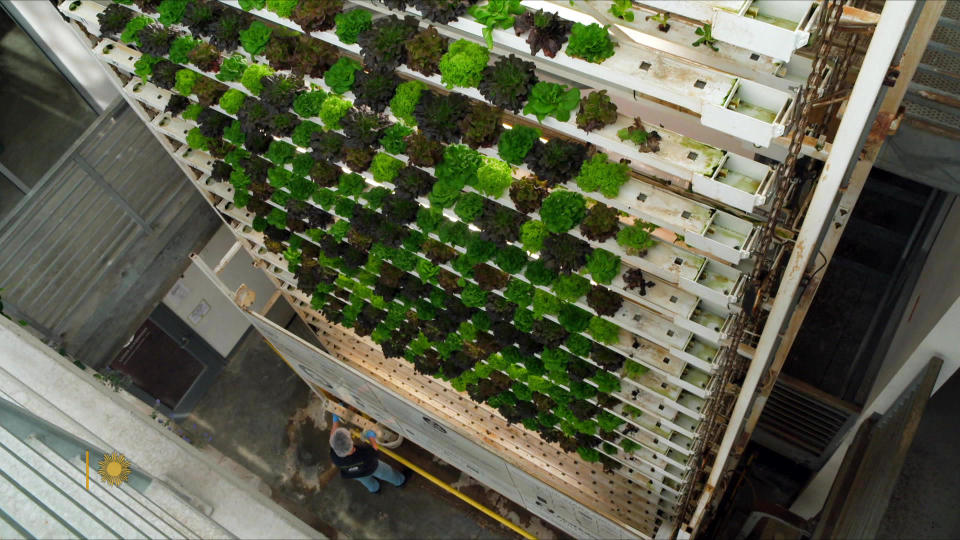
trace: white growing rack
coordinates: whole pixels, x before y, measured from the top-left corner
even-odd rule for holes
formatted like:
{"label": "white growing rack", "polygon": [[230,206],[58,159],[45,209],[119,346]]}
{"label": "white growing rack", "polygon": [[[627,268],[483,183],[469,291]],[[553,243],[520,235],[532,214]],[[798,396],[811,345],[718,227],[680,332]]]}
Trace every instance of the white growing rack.
{"label": "white growing rack", "polygon": [[816,12],[823,3],[812,0],[795,0],[784,2],[765,0],[714,0],[698,1],[676,0],[639,0],[641,4],[657,10],[673,13],[712,26],[712,34],[715,39],[766,55],[781,61],[788,61],[796,50],[807,44],[817,20]]}
{"label": "white growing rack", "polygon": [[[772,170],[763,164],[658,127],[656,118],[645,117],[648,129],[656,129],[663,138],[660,153],[643,153],[616,138],[615,131],[633,122],[623,115],[613,127],[585,134],[571,122],[544,121],[545,132],[591,143],[614,158],[627,157],[636,174],[614,200],[590,192],[583,195],[658,226],[656,246],[641,256],[628,255],[614,242],[589,242],[621,256],[626,266],[641,268],[656,285],[644,297],[627,289],[620,276],[608,287],[625,298],[623,309],[608,319],[621,329],[620,343],[610,347],[650,370],[636,380],[621,375],[622,390],[611,395],[620,403],[607,410],[624,420],[610,451],[600,450],[625,466],[612,475],[561,451],[523,428],[507,424],[495,409],[470,401],[443,382],[415,374],[409,362],[385,358],[373,342],[327,321],[298,287],[283,258],[267,250],[263,235],[252,229],[252,214],[232,206],[233,186],[210,179],[214,158],[183,143],[194,123],[162,112],[172,93],[132,76],[138,51],[107,39],[92,44],[98,57],[124,74],[123,92],[254,259],[323,342],[331,354],[312,348],[249,311],[250,321],[282,351],[293,369],[310,384],[334,393],[518,503],[577,537],[616,538],[667,536],[673,533],[681,493],[694,487],[692,473],[705,467],[690,449],[704,425],[717,358],[725,351],[731,321],[738,311],[760,224],[754,215],[773,196]],[[698,25],[678,18],[676,31],[665,38],[642,14],[667,9],[666,2],[644,2],[634,23],[615,23],[631,31],[651,34],[655,39],[638,44],[621,38],[617,54],[602,65],[590,64],[560,52],[555,59],[531,56],[525,42],[510,31],[494,31],[495,54],[515,54],[535,62],[543,80],[559,80],[587,88],[606,88],[623,99],[656,99],[697,117],[702,124],[762,146],[782,135],[794,101],[792,94],[749,80],[749,74],[781,75],[786,28],[759,48],[747,38],[724,34],[732,23],[718,1],[690,2],[676,14],[712,24],[714,38],[736,44],[714,52],[680,47]],[[529,8],[555,11],[572,20],[611,22],[602,15],[610,3],[563,2],[524,2]],[[96,16],[104,7],[93,0],[65,0],[60,11],[98,35]],[[749,29],[773,13],[767,1],[736,0],[737,23]],[[446,36],[483,42],[480,26],[467,15],[448,25],[434,25]],[[805,39],[817,2],[802,0],[809,12],[792,32],[790,55]],[[311,35],[356,56],[360,47],[341,43],[334,32],[315,32]],[[427,77],[401,66],[397,73],[440,89],[439,76]],[[252,13],[268,21],[300,31],[294,23],[262,9]],[[659,181],[684,187],[713,201],[689,198]],[[355,4],[383,13],[394,13],[372,0],[351,0]],[[745,103],[768,109],[765,119],[743,112]],[[702,59],[713,57],[734,69],[710,67]],[[363,173],[368,186],[394,187]],[[624,440],[641,445],[632,455],[622,450]],[[476,89],[453,90],[485,102]],[[642,411],[638,418],[626,414],[627,405]],[[517,123],[533,123],[533,118],[515,114]],[[670,55],[651,43],[670,44]],[[679,12],[696,4],[700,14]],[[247,92],[239,83],[225,83],[232,88]],[[512,208],[508,196],[496,201]],[[237,0],[221,0],[236,9]],[[742,35],[766,30],[739,30]],[[307,81],[325,88],[321,79]]]}

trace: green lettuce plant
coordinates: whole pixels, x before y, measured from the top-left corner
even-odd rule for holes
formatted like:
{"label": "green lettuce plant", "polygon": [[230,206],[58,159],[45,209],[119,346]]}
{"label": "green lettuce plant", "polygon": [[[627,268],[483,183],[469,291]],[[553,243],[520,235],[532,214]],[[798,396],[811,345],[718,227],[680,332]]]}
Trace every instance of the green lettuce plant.
{"label": "green lettuce plant", "polygon": [[520,239],[522,245],[524,249],[531,253],[539,252],[543,248],[543,243],[548,234],[547,227],[542,221],[532,220],[523,224],[521,228]]}
{"label": "green lettuce plant", "polygon": [[556,297],[550,293],[541,289],[535,289],[533,297],[533,317],[538,320],[542,320],[544,315],[557,315],[564,304]]}
{"label": "green lettuce plant", "polygon": [[540,212],[540,216],[548,231],[555,233],[562,233],[567,232],[582,221],[586,214],[586,201],[581,194],[561,190],[552,192],[543,200]]}
{"label": "green lettuce plant", "polygon": [[[290,137],[295,145],[305,148],[309,148],[314,133],[323,133],[323,127],[316,123],[309,120],[297,124],[297,127],[293,128],[293,133]],[[313,160],[311,157],[311,169],[313,164]],[[308,168],[306,172],[310,172]]]}
{"label": "green lettuce plant", "polygon": [[272,75],[274,72],[270,67],[258,64],[250,64],[245,70],[241,78],[241,84],[250,91],[253,95],[258,96],[263,89],[263,85],[261,79],[266,76]]}
{"label": "green lettuce plant", "polygon": [[405,165],[404,162],[385,153],[378,153],[373,159],[370,168],[375,180],[379,182],[391,182]]}
{"label": "green lettuce plant", "polygon": [[247,95],[237,89],[228,89],[221,97],[219,101],[219,106],[226,112],[232,115],[236,115],[244,101]]}
{"label": "green lettuce plant", "polygon": [[241,9],[245,11],[264,9],[266,5],[266,0],[239,0],[238,2]]}
{"label": "green lettuce plant", "polygon": [[189,62],[188,53],[191,51],[198,45],[199,41],[191,36],[180,36],[171,43],[168,55],[170,60],[175,63],[181,64],[185,64]]}
{"label": "green lettuce plant", "polygon": [[608,11],[616,17],[627,22],[633,22],[635,18],[632,8],[633,7],[632,0],[614,0]]}
{"label": "green lettuce plant", "polygon": [[278,165],[282,165],[291,162],[293,158],[296,154],[296,150],[294,146],[281,140],[275,140],[271,142],[267,151],[264,155],[265,158]]}
{"label": "green lettuce plant", "polygon": [[[506,290],[504,294],[505,298],[521,307],[526,307],[532,304],[534,295],[535,288],[526,281],[516,278],[512,278],[509,282]],[[522,251],[518,254],[522,259],[520,265],[521,269],[526,258]],[[515,271],[508,273],[517,273]]]}
{"label": "green lettuce plant", "polygon": [[641,254],[651,247],[655,245],[656,242],[650,233],[657,228],[655,224],[644,222],[638,219],[633,225],[621,229],[617,235],[617,243],[626,249],[628,253],[635,254]]}
{"label": "green lettuce plant", "polygon": [[159,15],[157,21],[164,25],[171,25],[179,22],[183,16],[188,2],[188,0],[163,0],[157,7],[157,12]]}
{"label": "green lettuce plant", "polygon": [[615,344],[619,343],[620,328],[616,324],[597,317],[593,317],[590,322],[587,331],[597,342],[604,344]]}
{"label": "green lettuce plant", "polygon": [[198,73],[188,69],[182,69],[176,72],[176,77],[175,90],[181,94],[181,95],[188,96],[193,93],[193,88],[200,76]]}
{"label": "green lettuce plant", "polygon": [[261,22],[255,19],[247,29],[243,30],[239,33],[240,43],[245,51],[254,56],[261,54],[266,47],[272,32],[271,28]]}
{"label": "green lettuce plant", "polygon": [[238,53],[224,59],[221,64],[220,69],[216,75],[216,79],[223,81],[239,81],[248,67],[245,58]]}
{"label": "green lettuce plant", "polygon": [[568,55],[586,60],[592,63],[599,63],[614,55],[615,44],[610,37],[607,26],[602,26],[596,23],[585,25],[580,22],[573,25],[566,51]]}
{"label": "green lettuce plant", "polygon": [[579,105],[580,93],[579,89],[566,87],[560,84],[540,81],[532,87],[529,100],[523,110],[523,114],[536,116],[541,123],[546,117],[551,116],[562,122],[567,122],[570,118],[571,112]]}
{"label": "green lettuce plant", "polygon": [[597,153],[588,160],[584,162],[576,179],[577,186],[584,191],[591,192],[597,191],[607,198],[614,199],[618,196],[621,186],[629,180],[629,166],[624,162],[611,162],[605,153]]}
{"label": "green lettuce plant", "polygon": [[513,245],[500,249],[494,257],[496,265],[509,274],[516,274],[520,272],[526,264],[527,258],[523,250]]}
{"label": "green lettuce plant", "polygon": [[383,131],[383,135],[379,141],[384,150],[391,154],[404,154],[407,150],[407,145],[406,138],[413,133],[412,129],[400,123],[392,125]]}
{"label": "green lettuce plant", "polygon": [[310,154],[302,153],[298,153],[292,160],[293,169],[292,174],[301,177],[307,177],[313,168],[315,163]]}
{"label": "green lettuce plant", "polygon": [[145,53],[143,53],[139,59],[135,63],[135,74],[145,79],[149,78],[152,74],[153,70],[153,66],[162,61],[163,61],[163,58],[153,56]]}
{"label": "green lettuce plant", "polygon": [[327,129],[338,130],[342,130],[341,120],[352,107],[352,103],[336,95],[331,94],[326,97],[320,108],[319,117]]}
{"label": "green lettuce plant", "polygon": [[283,18],[290,18],[294,8],[298,5],[298,0],[267,0],[265,8]]}
{"label": "green lettuce plant", "polygon": [[293,106],[294,111],[300,116],[304,118],[318,117],[323,103],[327,97],[327,93],[322,90],[316,89],[311,91],[305,92],[300,94],[294,99]]}
{"label": "green lettuce plant", "polygon": [[511,184],[513,179],[511,167],[507,163],[493,158],[485,157],[481,166],[477,172],[477,189],[481,191],[486,195],[492,198],[500,198]]}
{"label": "green lettuce plant", "polygon": [[482,307],[486,304],[487,292],[474,283],[468,283],[464,288],[461,294],[461,299],[464,305],[475,308]]}
{"label": "green lettuce plant", "polygon": [[120,37],[120,40],[125,43],[135,43],[139,46],[142,44],[139,38],[139,32],[154,22],[153,19],[145,16],[136,16],[129,20],[126,24]]}
{"label": "green lettuce plant", "polygon": [[[558,309],[557,315],[557,319],[562,327],[573,335],[567,338],[567,343],[570,343],[573,337],[577,336],[587,328],[592,315],[588,312],[570,303],[562,303]],[[587,351],[589,354],[590,346],[589,339],[587,342]]]}
{"label": "green lettuce plant", "polygon": [[700,36],[696,41],[691,44],[695,47],[699,47],[701,45],[705,45],[715,51],[719,51],[719,49],[716,45],[717,40],[712,35],[712,24],[706,23],[695,30],[696,35]]}
{"label": "green lettuce plant", "polygon": [[416,126],[416,120],[413,113],[416,106],[420,99],[422,92],[427,88],[426,84],[420,81],[406,81],[397,86],[395,93],[389,104],[392,114],[410,126]]}
{"label": "green lettuce plant", "polygon": [[372,26],[372,12],[361,8],[357,8],[340,13],[335,16],[336,30],[336,35],[343,43],[350,44],[356,43],[357,37]]}
{"label": "green lettuce plant", "polygon": [[438,182],[449,183],[459,191],[466,185],[475,186],[477,179],[477,173],[483,161],[481,154],[465,145],[454,144],[445,147],[443,161],[436,167],[435,171]]}
{"label": "green lettuce plant", "polygon": [[473,222],[483,213],[484,197],[474,192],[469,192],[463,194],[458,200],[454,208],[455,214],[463,221],[467,223]]}
{"label": "green lettuce plant", "polygon": [[186,141],[190,148],[197,150],[205,151],[208,150],[211,139],[203,135],[200,129],[195,127],[188,132],[186,136]]}
{"label": "green lettuce plant", "polygon": [[542,134],[538,128],[523,126],[516,126],[502,133],[498,141],[498,155],[505,161],[515,165],[519,165],[523,163],[524,159]]}
{"label": "green lettuce plant", "polygon": [[587,294],[590,289],[590,283],[587,279],[575,274],[560,274],[552,284],[552,290],[557,297],[567,302],[575,302],[580,298]]}
{"label": "green lettuce plant", "polygon": [[521,15],[527,10],[520,4],[520,0],[491,0],[484,5],[474,5],[469,8],[468,12],[476,21],[484,26],[482,33],[489,49],[493,49],[493,29],[508,29],[513,27],[516,15]]}
{"label": "green lettuce plant", "polygon": [[439,65],[439,70],[441,74],[441,80],[448,88],[461,87],[473,88],[479,85],[482,79],[482,73],[489,60],[489,52],[483,47],[465,39],[461,39],[451,44],[447,51],[441,58]]}
{"label": "green lettuce plant", "polygon": [[355,80],[355,72],[363,68],[361,63],[346,57],[342,57],[324,74],[324,81],[331,90],[339,95],[348,92],[353,87]]}

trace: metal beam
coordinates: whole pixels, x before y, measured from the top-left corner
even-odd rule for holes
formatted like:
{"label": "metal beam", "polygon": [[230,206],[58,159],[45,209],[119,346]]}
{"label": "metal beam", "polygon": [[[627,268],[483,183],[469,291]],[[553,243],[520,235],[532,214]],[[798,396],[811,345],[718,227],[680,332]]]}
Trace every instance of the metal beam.
{"label": "metal beam", "polygon": [[120,193],[116,191],[88,161],[81,155],[75,154],[72,158],[78,166],[86,172],[87,176],[92,180],[132,219],[145,231],[149,232],[152,228],[145,218],[138,213],[126,200]]}

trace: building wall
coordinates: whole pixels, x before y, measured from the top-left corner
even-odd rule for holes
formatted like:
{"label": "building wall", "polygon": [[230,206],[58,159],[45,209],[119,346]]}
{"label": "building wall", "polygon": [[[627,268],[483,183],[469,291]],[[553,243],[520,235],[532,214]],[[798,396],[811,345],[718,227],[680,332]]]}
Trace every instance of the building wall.
{"label": "building wall", "polygon": [[131,405],[115,392],[40,342],[25,329],[0,317],[0,395],[26,409],[41,419],[106,451],[115,450],[122,453],[138,468],[170,488],[166,495],[177,493],[164,504],[172,508],[187,501],[195,512],[199,510],[220,527],[241,538],[322,538],[320,534],[281,508],[250,483],[233,474],[208,453],[190,445],[151,419],[149,415]]}
{"label": "building wall", "polygon": [[[926,261],[883,362],[867,402],[871,402],[918,349],[960,296],[960,274],[957,270],[960,255],[960,202],[954,201]],[[938,349],[941,355],[960,355],[960,343],[954,341]],[[952,328],[960,330],[960,322]],[[938,380],[938,388],[944,381]]]}

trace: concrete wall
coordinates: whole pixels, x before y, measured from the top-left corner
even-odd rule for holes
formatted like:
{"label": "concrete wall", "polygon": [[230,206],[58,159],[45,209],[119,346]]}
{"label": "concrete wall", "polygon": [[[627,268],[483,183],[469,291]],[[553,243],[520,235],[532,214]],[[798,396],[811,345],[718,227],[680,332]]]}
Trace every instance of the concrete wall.
{"label": "concrete wall", "polygon": [[237,477],[204,452],[190,445],[126,402],[122,397],[44,345],[24,329],[0,317],[0,393],[42,419],[99,448],[121,452],[141,470],[179,491],[177,502],[193,501],[215,522],[235,536],[242,538],[323,538],[320,534],[281,508],[253,486]]}
{"label": "concrete wall", "polygon": [[[960,296],[960,265],[960,202],[955,200],[934,243],[903,315],[866,403],[871,403],[904,364],[912,357],[934,328]],[[949,354],[960,352],[960,341],[938,351],[946,359]],[[953,327],[960,331],[960,323]],[[938,388],[944,381],[938,380]]]}

